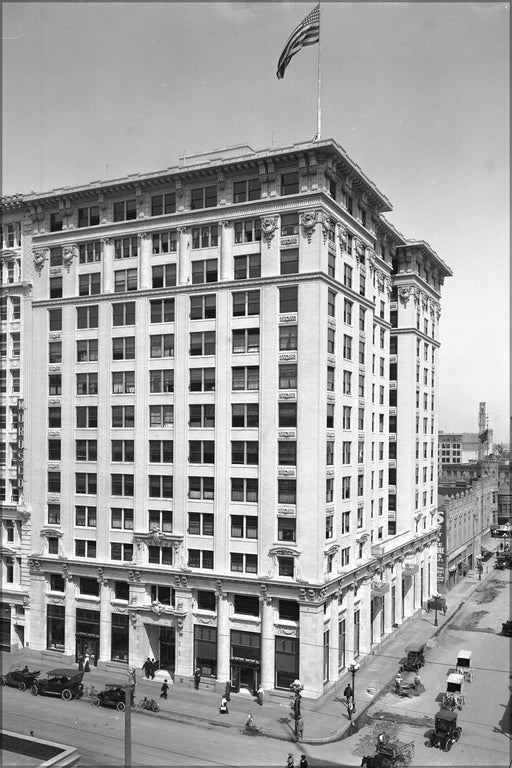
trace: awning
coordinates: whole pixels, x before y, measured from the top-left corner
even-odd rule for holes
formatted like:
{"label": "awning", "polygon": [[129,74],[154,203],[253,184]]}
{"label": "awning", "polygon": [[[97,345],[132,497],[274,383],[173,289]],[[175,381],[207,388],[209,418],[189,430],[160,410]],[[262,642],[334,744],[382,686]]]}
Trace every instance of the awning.
{"label": "awning", "polygon": [[484,558],[485,558],[495,553],[499,549],[502,542],[498,539],[492,539],[485,542],[482,546],[483,554]]}

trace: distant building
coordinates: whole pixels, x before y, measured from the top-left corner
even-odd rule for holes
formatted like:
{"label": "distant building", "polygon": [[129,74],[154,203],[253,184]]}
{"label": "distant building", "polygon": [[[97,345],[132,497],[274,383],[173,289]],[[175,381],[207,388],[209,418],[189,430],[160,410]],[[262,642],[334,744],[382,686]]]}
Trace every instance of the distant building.
{"label": "distant building", "polygon": [[443,465],[440,475],[440,480],[449,482],[487,477],[491,478],[495,482],[496,503],[493,524],[504,525],[512,520],[511,497],[511,470],[509,461],[502,460],[493,455],[480,462],[464,464]]}
{"label": "distant building", "polygon": [[[467,432],[459,433],[446,433],[440,430],[439,435],[439,461],[440,467],[445,465],[456,464],[476,463],[480,458],[482,450],[482,443],[478,433],[471,433]],[[488,430],[488,444],[484,446],[487,453],[491,453],[493,444],[493,434],[492,430]]]}

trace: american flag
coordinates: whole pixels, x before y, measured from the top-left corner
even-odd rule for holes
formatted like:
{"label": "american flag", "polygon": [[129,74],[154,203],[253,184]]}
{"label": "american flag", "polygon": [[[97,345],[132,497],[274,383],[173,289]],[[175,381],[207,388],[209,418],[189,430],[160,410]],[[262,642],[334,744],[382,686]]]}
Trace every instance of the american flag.
{"label": "american flag", "polygon": [[319,43],[320,25],[320,4],[318,3],[315,7],[294,30],[289,38],[279,59],[277,73],[277,78],[282,80],[286,69],[292,57],[303,47]]}

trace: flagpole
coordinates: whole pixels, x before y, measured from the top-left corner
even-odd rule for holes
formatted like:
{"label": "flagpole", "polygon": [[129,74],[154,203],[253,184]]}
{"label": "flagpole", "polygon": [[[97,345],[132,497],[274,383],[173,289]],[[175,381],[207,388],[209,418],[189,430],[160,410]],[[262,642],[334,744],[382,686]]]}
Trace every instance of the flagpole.
{"label": "flagpole", "polygon": [[317,96],[317,129],[316,140],[320,141],[321,137],[321,59],[320,50],[321,42],[320,25],[321,21],[320,14],[320,2],[319,4],[319,29],[318,52],[318,73]]}

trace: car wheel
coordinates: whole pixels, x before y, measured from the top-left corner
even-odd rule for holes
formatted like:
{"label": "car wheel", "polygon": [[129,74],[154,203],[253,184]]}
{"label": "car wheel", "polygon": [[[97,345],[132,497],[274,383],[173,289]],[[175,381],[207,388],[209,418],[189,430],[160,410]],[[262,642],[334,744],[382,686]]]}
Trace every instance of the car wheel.
{"label": "car wheel", "polygon": [[6,684],[6,679],[3,675],[1,678],[0,676],[0,684],[1,686],[5,686]]}
{"label": "car wheel", "polygon": [[447,740],[445,744],[444,749],[445,752],[449,752],[451,749],[452,745],[452,741],[448,740]]}
{"label": "car wheel", "polygon": [[70,701],[72,698],[72,692],[68,689],[64,689],[61,694],[62,699],[66,701]]}
{"label": "car wheel", "polygon": [[101,706],[100,705],[100,701],[99,697],[95,696],[93,696],[91,700],[91,705],[97,707]]}
{"label": "car wheel", "polygon": [[25,682],[21,682],[19,685],[19,690],[21,691],[25,691],[27,686]]}
{"label": "car wheel", "polygon": [[38,693],[38,689],[37,685],[32,685],[30,690],[32,695],[37,696],[39,692]]}
{"label": "car wheel", "polygon": [[125,703],[121,701],[119,701],[116,706],[116,709],[120,712],[124,712],[126,708],[125,705]]}

